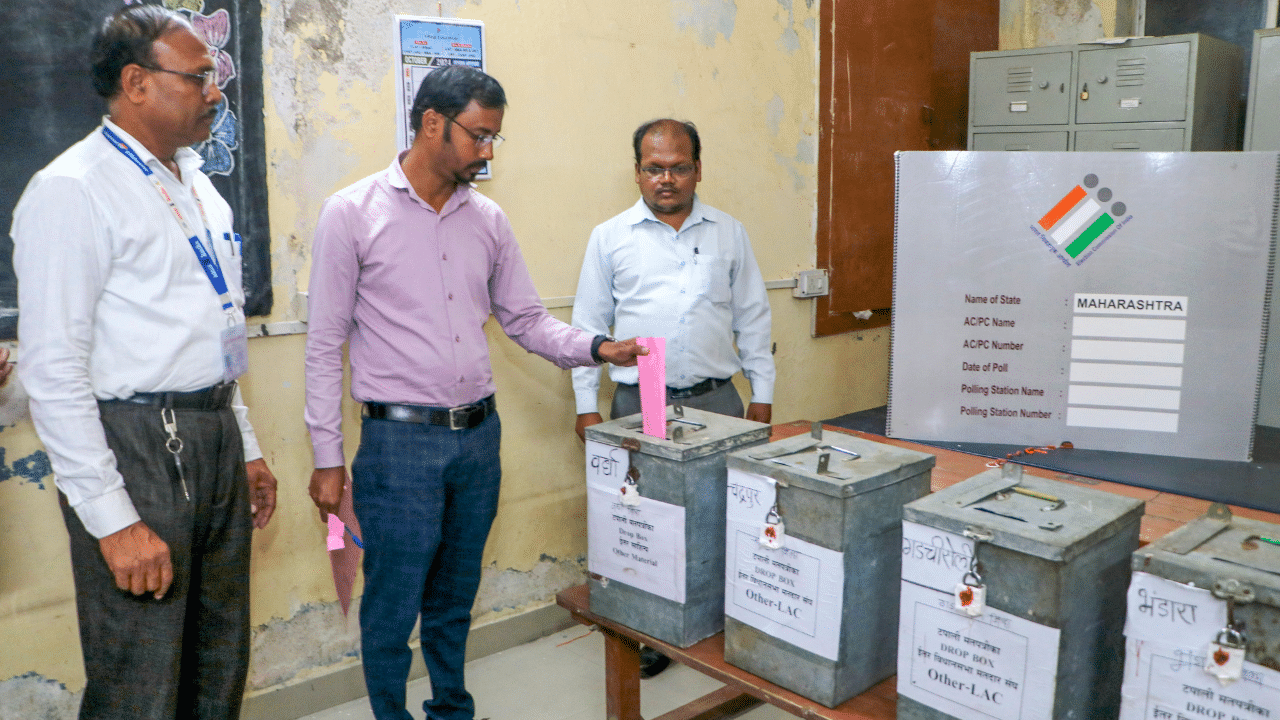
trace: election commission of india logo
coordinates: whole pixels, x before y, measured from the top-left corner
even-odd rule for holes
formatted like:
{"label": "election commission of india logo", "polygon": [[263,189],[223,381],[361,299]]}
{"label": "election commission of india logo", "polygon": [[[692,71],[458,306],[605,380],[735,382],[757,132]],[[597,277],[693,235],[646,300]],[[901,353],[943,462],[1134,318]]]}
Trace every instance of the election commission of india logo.
{"label": "election commission of india logo", "polygon": [[1099,187],[1101,179],[1095,174],[1090,173],[1074,186],[1045,213],[1031,228],[1046,246],[1067,266],[1083,264],[1134,217],[1127,212],[1125,203],[1115,198],[1115,192],[1109,187]]}

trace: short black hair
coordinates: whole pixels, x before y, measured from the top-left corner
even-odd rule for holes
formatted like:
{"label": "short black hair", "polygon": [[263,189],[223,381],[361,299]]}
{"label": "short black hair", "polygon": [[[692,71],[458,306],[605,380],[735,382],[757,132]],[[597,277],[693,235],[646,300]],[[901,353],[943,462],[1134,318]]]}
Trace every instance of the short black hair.
{"label": "short black hair", "polygon": [[429,72],[418,88],[411,111],[411,128],[415,133],[420,131],[423,113],[429,108],[446,117],[453,118],[463,111],[472,100],[488,109],[503,109],[506,105],[505,93],[498,81],[478,69],[463,65],[448,65]]}
{"label": "short black hair", "polygon": [[96,29],[91,40],[90,63],[94,89],[102,98],[111,99],[121,90],[120,79],[122,69],[129,64],[148,66],[154,65],[153,43],[165,34],[180,27],[191,29],[189,21],[179,13],[158,5],[139,4],[126,6],[106,17]]}
{"label": "short black hair", "polygon": [[669,118],[659,118],[641,124],[633,134],[633,146],[636,164],[641,163],[641,144],[644,138],[656,127],[660,125],[667,126],[677,126],[683,128],[692,143],[692,158],[693,162],[699,162],[701,146],[699,135],[694,123],[687,121],[679,121]]}

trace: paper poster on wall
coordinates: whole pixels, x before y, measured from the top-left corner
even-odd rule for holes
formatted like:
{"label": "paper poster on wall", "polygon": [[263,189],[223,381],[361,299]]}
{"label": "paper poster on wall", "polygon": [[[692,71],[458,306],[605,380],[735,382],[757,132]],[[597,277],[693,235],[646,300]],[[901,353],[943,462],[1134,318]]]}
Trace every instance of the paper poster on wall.
{"label": "paper poster on wall", "polygon": [[643,497],[643,484],[639,488],[640,496],[636,504],[623,504],[620,493],[629,465],[628,450],[589,439],[586,443],[586,460],[588,519],[588,567],[591,572],[679,603],[685,602],[685,508]]}
{"label": "paper poster on wall", "polygon": [[898,693],[961,720],[1047,720],[1052,717],[1060,631],[988,607],[981,616],[973,617],[955,611],[953,595],[905,581],[902,586],[899,632]]}
{"label": "paper poster on wall", "polygon": [[1054,446],[1068,439],[1078,448],[1236,461],[1250,457],[1265,339],[1264,315],[1274,251],[1277,172],[1277,153],[899,152],[892,354],[888,434],[896,438]]}
{"label": "paper poster on wall", "polygon": [[[410,122],[410,114],[417,91],[423,79],[433,70],[443,66],[460,64],[486,71],[486,48],[484,40],[484,24],[480,21],[397,15],[395,19],[395,67],[400,88],[397,94],[397,146],[402,152],[411,145],[414,135]],[[475,179],[491,179],[491,164],[487,162],[485,168]]]}
{"label": "paper poster on wall", "polygon": [[1128,638],[1126,642],[1125,676],[1122,691],[1120,720],[1203,720],[1207,718],[1226,720],[1264,720],[1280,714],[1280,673],[1264,666],[1246,661],[1241,679],[1224,686],[1204,670],[1207,659],[1204,647],[1197,649],[1181,648],[1161,642]]}
{"label": "paper poster on wall", "polygon": [[832,660],[838,659],[844,582],[844,554],[783,534],[780,548],[768,548],[760,542],[767,515],[777,499],[776,485],[770,478],[729,468],[727,506],[725,611],[726,615],[795,646]]}

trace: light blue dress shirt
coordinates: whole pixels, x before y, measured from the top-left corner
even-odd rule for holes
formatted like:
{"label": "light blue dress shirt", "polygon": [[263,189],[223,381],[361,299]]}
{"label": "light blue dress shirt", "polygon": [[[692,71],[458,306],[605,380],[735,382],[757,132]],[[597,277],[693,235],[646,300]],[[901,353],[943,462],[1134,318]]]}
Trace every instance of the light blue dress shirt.
{"label": "light blue dress shirt", "polygon": [[[611,334],[619,338],[666,337],[666,382],[669,387],[686,388],[709,378],[728,378],[741,369],[752,386],[751,402],[772,403],[775,369],[771,351],[771,313],[764,283],[743,225],[730,216],[701,203],[695,196],[692,212],[678,232],[658,219],[641,199],[627,210],[596,227],[589,240],[576,292],[572,324],[593,334]],[[577,414],[598,412],[599,367],[585,367],[572,370]],[[618,383],[637,384],[638,368],[610,366],[611,379]]]}

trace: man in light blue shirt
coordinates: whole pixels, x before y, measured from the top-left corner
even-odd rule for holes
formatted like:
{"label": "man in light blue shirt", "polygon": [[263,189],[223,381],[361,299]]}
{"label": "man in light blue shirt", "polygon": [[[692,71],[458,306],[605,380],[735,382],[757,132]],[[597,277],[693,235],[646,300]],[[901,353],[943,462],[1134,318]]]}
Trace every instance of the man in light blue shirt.
{"label": "man in light blue shirt", "polygon": [[[702,203],[694,193],[701,174],[699,138],[694,124],[661,118],[641,125],[634,134],[635,178],[642,197],[632,207],[596,227],[589,239],[577,290],[571,324],[593,334],[666,338],[667,401],[724,414],[743,416],[742,401],[729,379],[742,369],[753,390],[745,415],[750,420],[770,422],[775,370],[770,347],[771,316],[765,286],[743,225],[728,215]],[[576,432],[582,438],[586,427],[603,421],[598,407],[599,367],[585,367],[572,370],[577,412]],[[615,418],[639,412],[638,369],[613,367],[610,376],[618,384],[610,414]]]}

